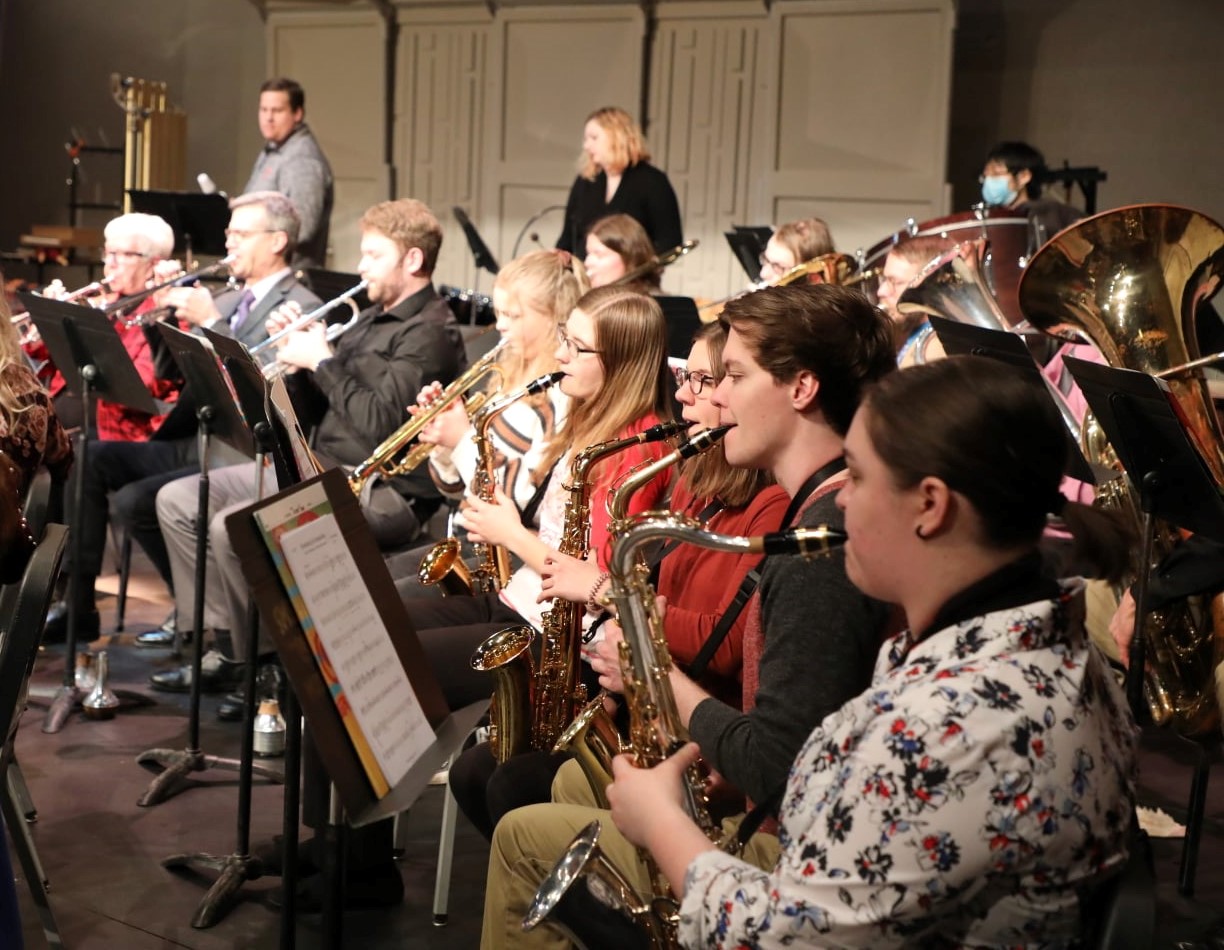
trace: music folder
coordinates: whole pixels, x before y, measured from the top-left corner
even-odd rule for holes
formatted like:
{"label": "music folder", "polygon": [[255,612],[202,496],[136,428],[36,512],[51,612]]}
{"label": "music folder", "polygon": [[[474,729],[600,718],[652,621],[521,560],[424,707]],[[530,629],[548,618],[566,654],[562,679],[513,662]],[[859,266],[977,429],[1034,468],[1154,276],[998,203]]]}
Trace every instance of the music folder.
{"label": "music folder", "polygon": [[175,235],[175,252],[221,257],[227,253],[225,233],[230,217],[228,200],[220,193],[207,194],[195,192],[184,192],[131,189],[129,193],[134,211],[157,215],[169,224]]}
{"label": "music folder", "polygon": [[488,707],[485,701],[451,713],[358,502],[341,471],[334,469],[236,512],[226,518],[226,528],[266,630],[273,640],[351,826],[358,827],[403,811],[426,788],[432,775],[460,746]]}

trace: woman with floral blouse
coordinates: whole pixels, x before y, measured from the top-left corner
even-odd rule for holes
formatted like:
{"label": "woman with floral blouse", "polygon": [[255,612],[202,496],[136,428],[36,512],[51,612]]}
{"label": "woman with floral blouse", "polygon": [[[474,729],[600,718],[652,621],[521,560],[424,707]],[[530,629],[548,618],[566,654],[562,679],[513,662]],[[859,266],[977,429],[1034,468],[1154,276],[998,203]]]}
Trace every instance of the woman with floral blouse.
{"label": "woman with floral blouse", "polygon": [[904,609],[909,628],[882,647],[870,687],[818,726],[795,761],[780,810],[781,857],[772,869],[761,870],[717,850],[688,818],[681,805],[680,774],[697,756],[692,744],[652,771],[619,757],[609,795],[615,825],[633,842],[648,849],[682,901],[679,937],[685,947],[1071,947],[1082,940],[1080,896],[1123,865],[1133,809],[1134,725],[1105,661],[1083,632],[1082,581],[1046,577],[1037,545],[1049,513],[1061,519],[1105,577],[1122,571],[1128,550],[1126,534],[1105,513],[1068,501],[1058,492],[1065,454],[1058,416],[1045,394],[993,361],[964,356],[892,374],[870,392],[845,440],[849,480],[837,499],[845,514],[847,575],[861,590]]}

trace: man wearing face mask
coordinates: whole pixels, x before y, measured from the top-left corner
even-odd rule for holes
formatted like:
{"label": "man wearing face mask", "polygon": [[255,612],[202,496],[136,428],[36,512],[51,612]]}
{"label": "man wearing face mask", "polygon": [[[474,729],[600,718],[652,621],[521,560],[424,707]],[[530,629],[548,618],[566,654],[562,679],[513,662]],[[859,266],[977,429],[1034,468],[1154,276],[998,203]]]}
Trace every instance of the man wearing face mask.
{"label": "man wearing face mask", "polygon": [[1041,184],[1047,167],[1040,151],[1025,142],[1012,141],[998,143],[987,155],[980,178],[982,199],[987,206],[1009,209],[1025,215],[1032,225],[1034,250],[1054,235],[1082,217],[1078,210],[1054,198],[1044,197]]}

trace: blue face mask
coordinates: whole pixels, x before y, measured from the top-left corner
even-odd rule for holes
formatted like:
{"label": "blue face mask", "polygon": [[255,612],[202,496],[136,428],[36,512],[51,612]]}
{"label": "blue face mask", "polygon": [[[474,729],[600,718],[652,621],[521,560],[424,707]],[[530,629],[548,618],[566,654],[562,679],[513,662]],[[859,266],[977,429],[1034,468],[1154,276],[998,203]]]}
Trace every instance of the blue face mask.
{"label": "blue face mask", "polygon": [[983,177],[981,189],[982,198],[988,206],[1006,206],[1011,204],[1017,196],[1017,192],[1009,188],[1009,176],[1005,175]]}

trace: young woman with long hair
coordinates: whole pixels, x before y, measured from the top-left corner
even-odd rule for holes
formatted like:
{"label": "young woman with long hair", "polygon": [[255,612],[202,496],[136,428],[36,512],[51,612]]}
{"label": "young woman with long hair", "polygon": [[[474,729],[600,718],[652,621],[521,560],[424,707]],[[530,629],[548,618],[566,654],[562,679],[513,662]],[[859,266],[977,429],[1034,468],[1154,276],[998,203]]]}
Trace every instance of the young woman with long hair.
{"label": "young woman with long hair", "polygon": [[617,284],[644,294],[656,294],[660,293],[661,273],[659,269],[648,270],[626,283],[624,278],[629,274],[640,269],[655,257],[655,251],[646,232],[638,222],[627,214],[615,214],[601,218],[594,223],[587,234],[585,263],[593,288]]}

